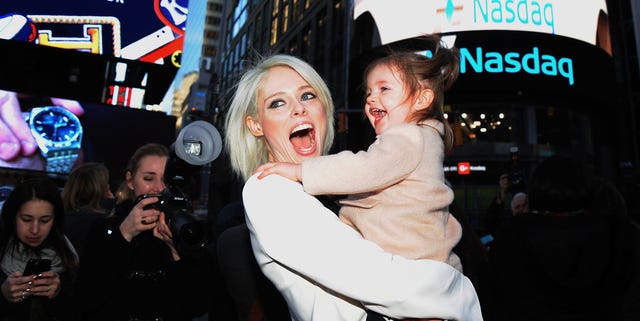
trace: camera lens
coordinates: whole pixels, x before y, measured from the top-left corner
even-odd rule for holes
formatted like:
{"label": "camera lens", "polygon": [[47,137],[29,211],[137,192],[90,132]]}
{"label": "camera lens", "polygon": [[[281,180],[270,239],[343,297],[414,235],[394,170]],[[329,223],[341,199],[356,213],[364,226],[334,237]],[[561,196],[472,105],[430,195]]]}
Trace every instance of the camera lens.
{"label": "camera lens", "polygon": [[204,245],[205,237],[205,228],[203,222],[197,221],[183,225],[180,231],[180,241],[186,246],[190,248],[195,248],[200,247]]}

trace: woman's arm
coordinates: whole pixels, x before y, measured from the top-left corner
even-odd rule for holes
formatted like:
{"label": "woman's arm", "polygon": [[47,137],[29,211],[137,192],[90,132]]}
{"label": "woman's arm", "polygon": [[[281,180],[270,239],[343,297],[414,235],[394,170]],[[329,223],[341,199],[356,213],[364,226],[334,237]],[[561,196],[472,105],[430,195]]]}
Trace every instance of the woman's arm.
{"label": "woman's arm", "polygon": [[243,191],[243,199],[249,228],[262,250],[274,260],[331,290],[363,303],[366,307],[382,314],[397,318],[414,317],[436,317],[455,320],[482,320],[478,299],[472,284],[467,278],[446,263],[426,260],[414,261],[385,252],[375,244],[362,238],[356,231],[344,224],[315,198],[305,193],[300,184],[276,175],[272,175],[258,181],[254,175],[246,184]]}

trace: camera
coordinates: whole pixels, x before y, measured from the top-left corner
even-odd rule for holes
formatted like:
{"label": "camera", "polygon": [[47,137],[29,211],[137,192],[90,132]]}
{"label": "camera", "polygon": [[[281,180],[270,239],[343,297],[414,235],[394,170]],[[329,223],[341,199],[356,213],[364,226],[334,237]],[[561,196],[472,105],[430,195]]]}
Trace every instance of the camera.
{"label": "camera", "polygon": [[[192,205],[189,197],[182,195],[182,192],[174,187],[166,188],[161,194],[145,194],[137,196],[136,203],[144,199],[152,197],[156,197],[160,200],[154,203],[146,205],[143,209],[156,209],[165,213],[165,220],[172,233],[174,242],[179,251],[183,252],[200,248],[205,245],[207,235],[206,230],[205,221],[195,215],[192,210]],[[174,189],[173,193],[170,189]]]}
{"label": "camera", "polygon": [[166,187],[161,194],[144,194],[137,197],[135,204],[145,198],[158,197],[158,201],[145,206],[144,209],[154,208],[165,213],[165,220],[171,231],[174,243],[178,251],[183,253],[204,247],[207,239],[207,231],[205,219],[194,213],[191,199],[184,189],[188,182],[199,174],[202,166],[216,159],[221,151],[222,147],[220,134],[212,124],[204,121],[195,121],[186,126],[180,131],[176,140],[171,147],[171,152],[166,164],[164,174]]}

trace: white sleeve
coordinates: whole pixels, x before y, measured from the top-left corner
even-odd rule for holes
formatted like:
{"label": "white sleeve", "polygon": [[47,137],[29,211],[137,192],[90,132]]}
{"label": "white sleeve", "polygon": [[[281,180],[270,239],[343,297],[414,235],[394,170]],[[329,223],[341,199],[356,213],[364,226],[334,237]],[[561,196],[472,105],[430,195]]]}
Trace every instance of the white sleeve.
{"label": "white sleeve", "polygon": [[243,192],[243,200],[248,224],[253,235],[268,256],[279,263],[340,294],[361,302],[369,309],[394,318],[417,317],[429,317],[463,321],[475,321],[482,320],[480,307],[476,293],[469,279],[447,264],[429,260],[410,260],[385,252],[375,244],[362,238],[357,232],[340,221],[334,213],[327,209],[315,198],[304,192],[300,184],[276,175],[271,175],[260,180],[255,175],[246,182]]}

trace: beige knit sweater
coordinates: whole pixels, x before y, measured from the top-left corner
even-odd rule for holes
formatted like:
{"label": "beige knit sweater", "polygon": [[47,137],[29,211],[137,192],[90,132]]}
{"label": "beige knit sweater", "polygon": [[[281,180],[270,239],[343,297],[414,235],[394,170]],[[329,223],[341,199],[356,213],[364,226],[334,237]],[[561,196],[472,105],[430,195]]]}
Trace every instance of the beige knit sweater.
{"label": "beige knit sweater", "polygon": [[453,192],[445,183],[443,170],[444,148],[441,136],[444,130],[443,124],[435,120],[428,120],[419,125],[402,124],[390,127],[365,151],[354,153],[347,151],[308,160],[302,163],[302,182],[305,191],[313,195],[330,194],[349,194],[341,203],[340,218],[361,233],[365,239],[371,240],[387,251],[413,259],[431,259],[449,263],[457,269],[462,270],[459,258],[451,251],[461,238],[462,229],[458,221],[447,210],[454,197]]}

